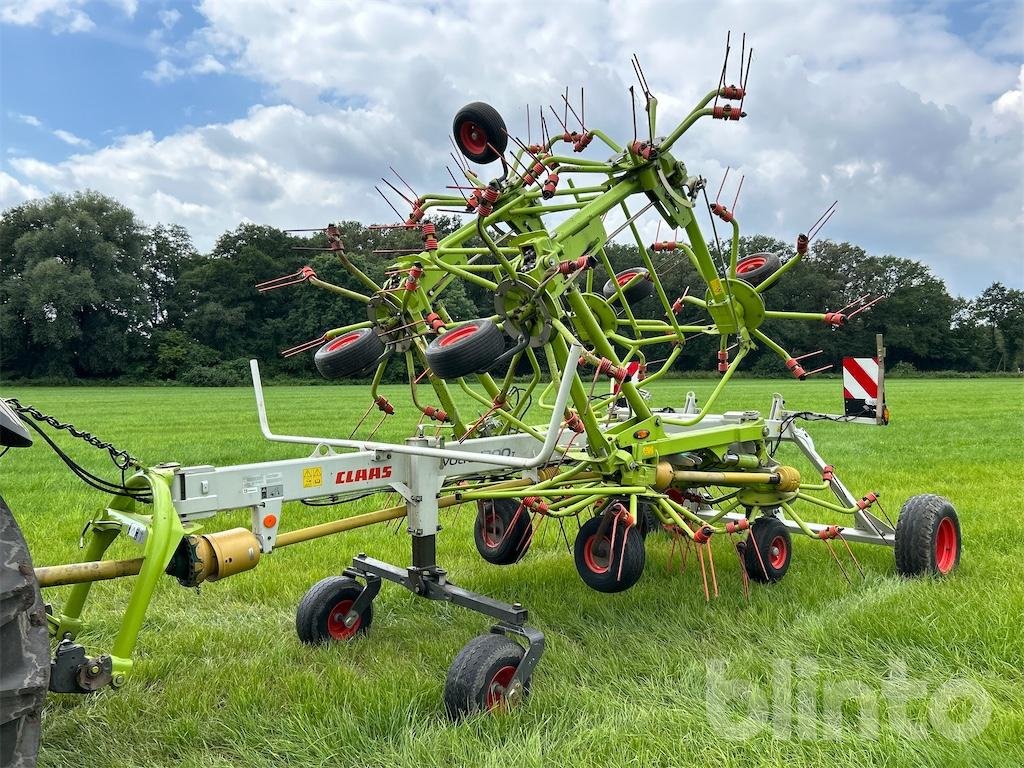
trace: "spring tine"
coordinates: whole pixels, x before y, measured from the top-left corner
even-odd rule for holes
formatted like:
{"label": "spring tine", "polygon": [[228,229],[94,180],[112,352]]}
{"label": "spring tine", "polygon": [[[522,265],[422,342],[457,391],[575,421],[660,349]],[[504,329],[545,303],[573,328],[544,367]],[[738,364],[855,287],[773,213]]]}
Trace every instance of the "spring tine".
{"label": "spring tine", "polygon": [[634,87],[631,85],[629,89],[632,109],[633,129],[633,142],[636,143],[637,139],[636,105]]}
{"label": "spring tine", "polygon": [[703,586],[706,602],[710,602],[710,597],[706,569],[702,545],[697,545],[697,549],[702,575]]}
{"label": "spring tine", "polygon": [[851,559],[859,571],[862,579],[866,579],[866,574],[858,559],[856,558],[850,545],[840,532],[836,535],[843,543]]}
{"label": "spring tine", "polygon": [[727,35],[725,53],[722,69],[714,102],[712,107],[717,107],[717,102],[719,97],[719,93],[724,85],[725,81],[727,67],[730,48],[730,43],[731,31],[727,31]]}
{"label": "spring tine", "polygon": [[375,184],[374,188],[380,195],[395,214],[400,221],[404,218],[400,212],[397,209],[378,187]]}
{"label": "spring tine", "polygon": [[824,351],[820,349],[816,351],[803,354],[792,359],[797,361],[801,361],[808,358],[822,353]]}
{"label": "spring tine", "polygon": [[304,342],[281,352],[282,357],[290,357],[301,353],[326,342],[327,340],[325,335],[322,335],[316,339]]}
{"label": "spring tine", "polygon": [[866,311],[885,298],[887,296],[883,294],[874,299],[858,308],[847,316],[847,320],[851,318],[862,312]]}
{"label": "spring tine", "polygon": [[768,573],[765,564],[758,546],[756,538],[753,534],[752,526],[747,538],[748,545],[752,544],[759,563],[761,567],[763,576],[768,579]]}
{"label": "spring tine", "polygon": [[722,191],[726,182],[729,173],[731,169],[731,166],[727,166],[725,173],[723,176],[720,186],[715,199],[716,203],[718,203]]}
{"label": "spring tine", "polygon": [[808,230],[808,240],[812,239],[817,234],[834,212],[839,202],[837,199],[825,210]]}
{"label": "spring tine", "polygon": [[852,581],[849,576],[845,568],[835,552],[830,540],[825,539],[826,546],[827,546],[831,555],[842,573],[848,584],[852,585]]}
{"label": "spring tine", "polygon": [[349,438],[350,440],[354,436],[360,427],[368,416],[372,410],[375,404],[372,401],[369,407],[368,407],[351,432]]}
{"label": "spring tine", "polygon": [[387,417],[387,413],[384,413],[381,418],[375,426],[368,435],[367,440],[371,439],[382,425]]}
{"label": "spring tine", "polygon": [[829,364],[813,370],[806,373],[804,377],[805,379],[822,372],[832,369],[835,366],[831,363]]}
{"label": "spring tine", "polygon": [[745,175],[741,175],[741,179],[736,192],[732,209],[733,214],[735,214],[738,201],[745,177]]}
{"label": "spring tine", "polygon": [[714,597],[719,598],[719,591],[715,566],[714,562],[713,551],[710,540],[703,545],[707,547],[709,564],[711,573],[714,592]]}
{"label": "spring tine", "polygon": [[558,522],[562,537],[565,543],[568,553],[572,555],[572,548],[568,540],[567,535],[564,524],[564,520],[562,518],[558,518]]}
{"label": "spring tine", "polygon": [[418,195],[408,183],[401,175],[396,169],[389,165],[389,168],[410,191],[414,197],[418,199]]}
{"label": "spring tine", "polygon": [[390,182],[381,176],[381,180],[386,184],[397,194],[411,206],[415,207],[414,202],[408,198]]}
{"label": "spring tine", "polygon": [[[746,72],[741,83],[741,86],[743,93],[740,100],[739,109],[741,114],[747,90],[747,86],[749,79],[749,72],[752,61],[753,52],[753,48],[751,48],[748,54]],[[742,59],[741,61],[741,68],[742,66]]]}
{"label": "spring tine", "polygon": [[748,603],[750,599],[749,575],[746,569],[743,556],[740,551],[739,544],[733,537],[732,533],[728,533],[729,540],[738,559],[740,569],[742,590],[745,598]]}

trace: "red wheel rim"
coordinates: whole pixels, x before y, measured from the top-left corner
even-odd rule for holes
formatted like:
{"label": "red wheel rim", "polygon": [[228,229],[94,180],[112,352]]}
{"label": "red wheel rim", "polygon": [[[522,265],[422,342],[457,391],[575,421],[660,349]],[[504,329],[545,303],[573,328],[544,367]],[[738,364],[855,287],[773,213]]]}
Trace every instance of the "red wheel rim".
{"label": "red wheel rim", "polygon": [[498,547],[503,539],[506,531],[504,521],[497,513],[492,511],[484,516],[481,527],[482,537],[485,545],[489,548],[493,549]]}
{"label": "red wheel rim", "polygon": [[361,625],[361,616],[357,617],[356,621],[351,627],[347,627],[344,622],[345,617],[351,609],[354,601],[351,599],[344,599],[335,604],[328,615],[327,628],[329,635],[336,640],[347,640],[353,637],[358,631]]}
{"label": "red wheel rim", "polygon": [[333,352],[350,344],[362,335],[362,332],[356,331],[337,338],[331,341],[328,345],[326,351]]}
{"label": "red wheel rim", "polygon": [[470,324],[459,327],[441,336],[438,343],[440,347],[445,347],[473,334],[478,330],[478,326],[474,324]]}
{"label": "red wheel rim", "polygon": [[768,262],[764,257],[755,256],[742,260],[737,266],[737,274],[746,274],[762,267]]}
{"label": "red wheel rim", "polygon": [[[586,567],[592,572],[598,574],[605,573],[610,569],[611,551],[611,543],[609,539],[606,535],[599,536],[595,533],[586,540],[583,553]],[[595,548],[602,547],[603,544],[603,551],[595,552]]]}
{"label": "red wheel rim", "polygon": [[957,544],[955,527],[950,517],[944,517],[940,523],[936,534],[935,545],[935,562],[937,570],[943,574],[950,572],[955,565],[957,553]]}
{"label": "red wheel rim", "polygon": [[780,535],[774,538],[771,543],[769,549],[769,563],[773,569],[779,570],[784,567],[788,557],[788,548],[787,543],[784,537]]}
{"label": "red wheel rim", "polygon": [[487,150],[488,138],[486,132],[479,126],[471,121],[465,121],[460,125],[459,132],[459,137],[460,143],[465,150],[475,155],[481,155]]}
{"label": "red wheel rim", "polygon": [[500,668],[492,677],[487,687],[485,704],[488,711],[492,710],[502,704],[505,700],[505,692],[514,677],[516,666],[507,665]]}
{"label": "red wheel rim", "polygon": [[616,281],[619,286],[622,286],[626,284],[640,273],[636,272],[627,272],[616,276]]}

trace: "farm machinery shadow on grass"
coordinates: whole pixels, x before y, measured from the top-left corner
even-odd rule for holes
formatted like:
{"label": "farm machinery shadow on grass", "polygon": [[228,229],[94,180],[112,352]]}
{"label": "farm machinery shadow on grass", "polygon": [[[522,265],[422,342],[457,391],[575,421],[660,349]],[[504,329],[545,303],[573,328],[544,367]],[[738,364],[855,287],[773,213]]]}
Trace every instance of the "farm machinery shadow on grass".
{"label": "farm machinery shadow on grass", "polygon": [[[131,473],[86,527],[83,563],[35,569],[40,586],[75,584],[60,612],[21,614],[3,619],[48,627],[57,644],[48,679],[51,691],[80,692],[123,684],[132,669],[132,652],[156,583],[166,572],[188,587],[246,571],[275,549],[365,525],[404,518],[411,541],[411,564],[389,564],[360,553],[342,573],[314,585],[299,604],[295,626],[301,642],[315,644],[351,638],[368,630],[381,581],[392,581],[427,599],[452,602],[495,620],[490,632],[472,640],[451,664],[444,690],[445,709],[455,717],[514,704],[524,699],[545,643],[522,606],[493,600],[454,585],[434,556],[440,511],[469,502],[476,503],[475,544],[486,561],[507,565],[520,560],[544,519],[580,521],[574,545],[575,566],[586,585],[606,593],[629,589],[643,574],[647,532],[661,528],[699,564],[705,597],[718,593],[711,542],[723,539],[737,553],[744,582],[776,583],[789,569],[793,534],[815,539],[859,568],[848,542],[894,546],[898,571],[905,575],[948,574],[959,562],[960,536],[956,513],[949,501],[930,494],[909,499],[895,524],[880,510],[877,493],[851,494],[798,421],[824,419],[881,425],[886,423],[882,355],[850,362],[846,412],[837,415],[788,410],[778,394],[765,411],[714,412],[719,396],[752,349],[765,346],[799,380],[810,373],[768,334],[772,323],[800,320],[837,328],[878,300],[863,297],[841,311],[781,312],[766,307],[766,293],[801,260],[833,204],[784,261],[769,253],[738,259],[739,224],[733,210],[709,198],[704,185],[672,152],[697,120],[740,121],[750,58],[741,56],[740,85],[727,85],[724,65],[719,82],[667,136],[656,132],[658,103],[635,60],[645,118],[643,128],[623,145],[586,124],[581,95],[578,130],[569,128],[569,97],[553,133],[542,110],[539,142],[514,139],[493,107],[475,102],[457,112],[452,130],[463,178],[444,193],[420,195],[389,185],[410,207],[396,227],[420,234],[422,246],[388,255],[393,261],[379,285],[348,259],[337,226],[323,228],[324,241],[361,290],[330,284],[308,267],[258,286],[261,292],[305,282],[366,306],[367,320],[335,329],[284,354],[315,351],[315,366],[331,380],[372,374],[367,411],[348,438],[274,434],[268,422],[257,362],[251,363],[260,426],[266,439],[313,447],[303,458],[225,467],[139,466],[104,443]],[[686,342],[697,336],[716,339],[719,381],[703,404],[691,393],[685,403],[654,407],[649,388],[671,369]],[[136,577],[123,622],[110,652],[90,656],[75,640],[92,582],[124,576]],[[400,493],[402,504],[297,530],[282,528],[283,504],[298,500],[336,502],[384,490]],[[390,360],[405,361],[410,403],[421,414],[418,428],[402,443],[377,441],[363,423],[385,420],[396,408],[377,390]],[[445,311],[444,292],[455,281],[468,281],[494,294],[493,315],[457,320]],[[658,276],[678,259],[692,264],[703,283],[671,298]],[[615,272],[604,245],[627,229],[636,239],[641,264]],[[252,527],[204,534],[203,520],[239,507],[252,509]],[[642,242],[636,220],[652,209],[676,236],[650,244]],[[105,550],[122,533],[138,542],[143,556],[133,560],[103,560]],[[429,216],[436,210],[466,214],[468,222],[442,238]],[[699,210],[720,221],[732,235],[707,241],[698,223]],[[811,472],[775,460],[781,442],[796,446]],[[809,521],[805,509],[849,517],[844,526]],[[36,428],[46,416],[11,400],[21,420]],[[488,182],[465,161],[499,166],[500,174]],[[666,359],[650,362],[644,352],[657,344],[671,346]],[[536,399],[547,423],[529,423],[527,412]],[[614,210],[625,222],[609,233],[603,221]],[[11,435],[22,425],[12,414]],[[680,321],[683,311],[702,319]]]}

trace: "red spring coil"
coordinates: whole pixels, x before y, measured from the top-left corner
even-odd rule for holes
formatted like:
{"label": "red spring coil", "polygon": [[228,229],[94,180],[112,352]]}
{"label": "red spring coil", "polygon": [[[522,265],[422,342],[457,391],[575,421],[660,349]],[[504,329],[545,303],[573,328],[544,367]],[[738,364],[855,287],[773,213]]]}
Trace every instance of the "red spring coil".
{"label": "red spring coil", "polygon": [[537,161],[523,177],[524,184],[528,186],[533,184],[540,176],[544,172],[545,168],[543,164]]}
{"label": "red spring coil", "polygon": [[406,221],[406,225],[409,226],[417,224],[424,216],[424,212],[418,203],[413,208],[408,220]]}
{"label": "red spring coil", "polygon": [[710,525],[705,525],[694,532],[694,541],[699,544],[707,543],[710,539],[714,532],[714,530]]}
{"label": "red spring coil", "polygon": [[797,253],[804,255],[808,252],[809,240],[806,234],[802,233],[798,235],[796,242],[796,247]]}
{"label": "red spring coil", "polygon": [[727,223],[733,220],[733,214],[725,206],[715,202],[711,207],[713,213]]}
{"label": "red spring coil", "polygon": [[581,418],[574,410],[567,410],[566,415],[566,427],[579,435],[585,431],[585,427]]}
{"label": "red spring coil", "polygon": [[557,269],[558,273],[565,275],[578,271],[593,267],[596,263],[594,257],[588,255],[584,255],[574,260],[568,260],[559,263]]}
{"label": "red spring coil", "polygon": [[563,141],[574,144],[580,139],[580,134],[574,131],[572,132],[565,131],[562,136]]}
{"label": "red spring coil", "polygon": [[467,199],[466,207],[469,212],[475,210],[479,204],[479,200],[477,198],[477,194],[473,192]]}
{"label": "red spring coil", "polygon": [[615,366],[611,361],[605,358],[601,358],[599,362],[598,369],[599,373],[603,373],[620,382],[624,381],[628,375],[626,369]]}
{"label": "red spring coil", "polygon": [[559,177],[557,173],[550,173],[545,182],[542,189],[542,199],[549,199],[553,197],[555,193],[559,180]]}
{"label": "red spring coil", "polygon": [[725,526],[727,533],[736,533],[750,528],[750,522],[745,518],[739,519],[741,520],[727,522]]}
{"label": "red spring coil", "polygon": [[822,470],[822,478],[823,482],[832,482],[834,475],[834,467],[831,465],[825,465]]}
{"label": "red spring coil", "polygon": [[857,502],[856,506],[861,510],[868,508],[876,502],[878,498],[878,493],[870,492]]}
{"label": "red spring coil", "polygon": [[434,406],[427,406],[423,408],[423,413],[432,419],[443,423],[449,421],[448,414],[443,410],[439,408],[435,408]]}
{"label": "red spring coil", "polygon": [[818,537],[822,540],[834,539],[840,535],[841,529],[840,527],[834,525],[830,525],[818,532]]}
{"label": "red spring coil", "polygon": [[392,415],[394,412],[394,408],[386,398],[382,396],[378,396],[374,401],[375,405],[383,412],[387,415]]}
{"label": "red spring coil", "polygon": [[724,350],[720,350],[717,354],[718,358],[717,368],[719,373],[723,373],[727,372],[729,365],[729,358],[728,351]]}
{"label": "red spring coil", "polygon": [[742,87],[734,85],[728,85],[720,89],[719,96],[728,100],[741,100],[745,95],[745,91]]}
{"label": "red spring coil", "polygon": [[712,117],[715,119],[732,120],[737,121],[747,113],[741,112],[738,108],[728,104],[715,106],[712,111]]}
{"label": "red spring coil", "polygon": [[419,265],[415,265],[409,269],[409,276],[405,284],[405,291],[415,291],[418,286],[418,280],[423,274],[423,269]]}
{"label": "red spring coil", "polygon": [[527,150],[530,154],[537,155],[544,151],[545,147],[541,145],[537,144],[532,144],[527,147]]}
{"label": "red spring coil", "polygon": [[678,245],[676,241],[660,241],[653,243],[651,247],[653,251],[657,252],[666,251],[673,251],[677,249]]}
{"label": "red spring coil", "polygon": [[424,247],[426,251],[436,251],[438,248],[438,240],[434,237],[426,237],[424,243]]}
{"label": "red spring coil", "polygon": [[575,141],[573,146],[574,152],[583,152],[593,139],[594,135],[592,132],[586,132],[576,141]]}
{"label": "red spring coil", "polygon": [[795,378],[802,380],[806,378],[806,371],[795,359],[791,358],[784,362],[787,368]]}
{"label": "red spring coil", "polygon": [[483,217],[489,216],[493,210],[493,204],[498,200],[500,193],[496,187],[488,186],[482,193],[480,203],[478,207],[478,214]]}
{"label": "red spring coil", "polygon": [[425,239],[429,236],[436,236],[436,226],[433,222],[425,221],[421,226],[421,231]]}
{"label": "red spring coil", "polygon": [[846,318],[842,313],[836,312],[825,313],[823,320],[825,324],[835,327],[841,327],[845,324]]}
{"label": "red spring coil", "polygon": [[431,330],[435,333],[439,333],[444,328],[445,324],[443,320],[436,313],[432,312],[425,316],[425,319]]}
{"label": "red spring coil", "polygon": [[655,153],[654,147],[646,141],[637,141],[630,146],[630,150],[633,154],[637,155],[646,160],[651,160]]}

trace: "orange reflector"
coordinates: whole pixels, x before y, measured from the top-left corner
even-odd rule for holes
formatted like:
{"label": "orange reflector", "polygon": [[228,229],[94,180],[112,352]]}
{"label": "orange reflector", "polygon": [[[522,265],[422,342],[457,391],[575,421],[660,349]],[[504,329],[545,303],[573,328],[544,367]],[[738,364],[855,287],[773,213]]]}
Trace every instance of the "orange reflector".
{"label": "orange reflector", "polygon": [[272,514],[267,514],[263,519],[263,523],[264,527],[268,528],[272,528],[276,526],[278,520],[276,516]]}
{"label": "orange reflector", "polygon": [[650,430],[639,430],[634,433],[634,438],[639,439],[647,439],[650,435]]}

